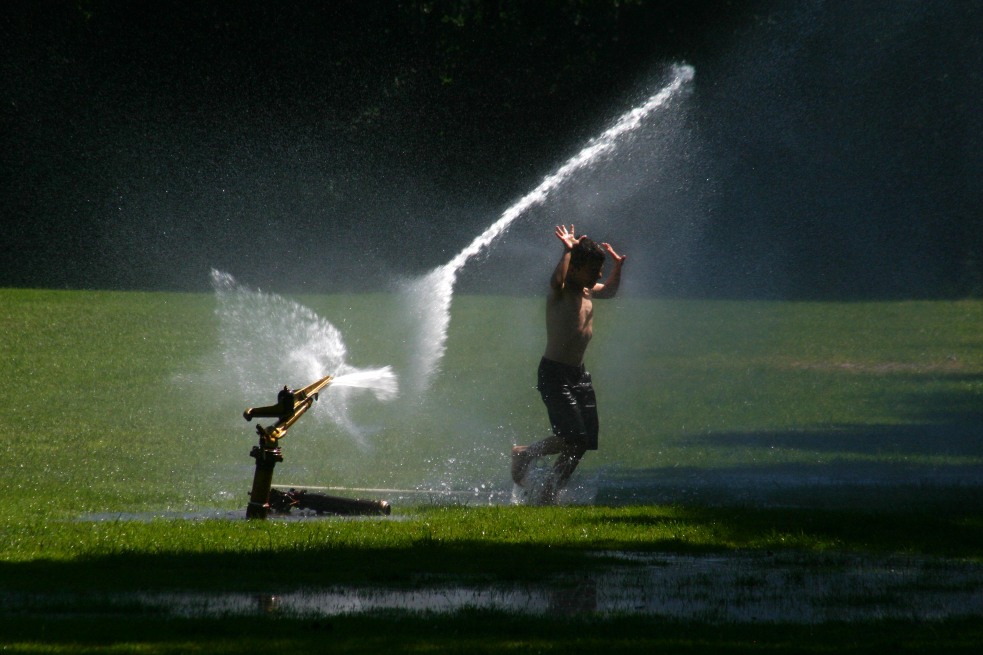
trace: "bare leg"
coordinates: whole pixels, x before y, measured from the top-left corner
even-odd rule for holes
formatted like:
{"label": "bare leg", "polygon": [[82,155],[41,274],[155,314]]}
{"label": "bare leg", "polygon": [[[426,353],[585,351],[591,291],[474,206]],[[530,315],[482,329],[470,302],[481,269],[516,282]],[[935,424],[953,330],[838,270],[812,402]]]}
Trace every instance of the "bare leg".
{"label": "bare leg", "polygon": [[554,435],[552,435],[537,442],[527,447],[527,452],[533,457],[538,457],[561,453],[567,446],[566,442],[562,439]]}
{"label": "bare leg", "polygon": [[586,451],[583,446],[571,444],[565,442],[553,467],[552,474],[543,489],[539,500],[540,504],[554,504],[558,493],[565,485],[575,470]]}
{"label": "bare leg", "polygon": [[536,458],[563,452],[566,444],[563,440],[553,435],[528,446],[514,446],[511,453],[511,474],[514,482],[521,487],[529,467]]}
{"label": "bare leg", "polygon": [[529,467],[534,459],[529,453],[529,446],[513,446],[511,453],[511,477],[516,485],[523,486],[525,477]]}

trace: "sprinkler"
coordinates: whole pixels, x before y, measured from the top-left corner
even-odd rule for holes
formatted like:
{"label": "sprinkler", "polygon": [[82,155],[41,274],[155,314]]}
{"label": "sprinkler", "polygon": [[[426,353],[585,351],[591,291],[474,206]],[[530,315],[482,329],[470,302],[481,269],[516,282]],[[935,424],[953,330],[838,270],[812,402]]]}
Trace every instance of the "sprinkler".
{"label": "sprinkler", "polygon": [[[287,385],[278,393],[276,404],[264,407],[248,408],[242,413],[246,421],[251,421],[254,417],[277,418],[276,423],[268,427],[257,425],[259,442],[249,454],[257,461],[246,516],[250,519],[266,519],[271,509],[280,513],[288,513],[292,507],[316,509],[317,513],[328,512],[340,514],[390,514],[391,509],[388,502],[335,497],[296,491],[292,489],[286,494],[272,488],[272,476],[276,463],[284,461],[279,442],[293,424],[310,408],[320,392],[332,382],[333,377],[328,375],[301,389],[291,390]],[[271,505],[271,492],[275,501]]]}

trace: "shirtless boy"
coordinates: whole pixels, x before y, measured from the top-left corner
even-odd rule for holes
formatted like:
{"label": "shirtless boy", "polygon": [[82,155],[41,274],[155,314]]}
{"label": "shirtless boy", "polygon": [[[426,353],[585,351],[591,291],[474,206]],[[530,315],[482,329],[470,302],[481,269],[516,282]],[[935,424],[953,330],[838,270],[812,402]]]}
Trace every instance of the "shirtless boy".
{"label": "shirtless boy", "polygon": [[[512,449],[511,475],[516,484],[523,486],[529,466],[537,457],[559,454],[537,502],[551,505],[576,468],[586,451],[597,449],[598,425],[595,396],[590,375],[583,366],[584,355],[592,335],[593,298],[613,298],[619,289],[622,266],[626,258],[617,254],[608,243],[597,244],[583,235],[576,237],[573,224],[569,229],[561,225],[554,232],[564,245],[564,252],[552,275],[546,309],[547,342],[545,352],[539,366],[537,387],[547,408],[553,435],[529,446],[517,446]],[[613,267],[605,282],[600,282],[606,252],[613,260]]]}

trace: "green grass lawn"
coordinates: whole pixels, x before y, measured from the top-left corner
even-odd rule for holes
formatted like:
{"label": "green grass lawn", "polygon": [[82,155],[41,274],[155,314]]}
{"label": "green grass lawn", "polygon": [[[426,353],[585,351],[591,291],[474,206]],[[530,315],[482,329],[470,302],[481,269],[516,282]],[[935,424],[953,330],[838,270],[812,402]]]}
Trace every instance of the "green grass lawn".
{"label": "green grass lawn", "polygon": [[[982,637],[979,619],[900,625],[891,621],[813,626],[687,625],[644,617],[527,617],[477,611],[437,617],[393,614],[317,619],[290,617],[187,619],[86,607],[85,594],[152,590],[277,591],[336,585],[407,587],[425,579],[489,585],[609,567],[599,551],[678,553],[796,552],[809,567],[831,552],[980,561],[983,525],[980,481],[983,448],[978,429],[983,397],[983,302],[803,303],[660,301],[625,298],[599,306],[590,356],[602,414],[601,450],[588,455],[576,479],[594,489],[594,503],[557,508],[490,506],[481,498],[506,489],[509,446],[545,436],[545,413],[532,385],[542,345],[540,299],[456,296],[445,358],[425,397],[384,403],[353,394],[349,410],[361,431],[355,435],[312,410],[288,434],[274,480],[314,485],[478,491],[464,502],[423,494],[398,502],[392,519],[268,521],[155,519],[150,516],[243,511],[252,475],[253,426],[240,418],[246,406],[272,403],[280,385],[300,386],[313,380],[263,380],[268,396],[249,398],[221,355],[219,332],[227,327],[212,295],[0,290],[0,374],[7,383],[0,432],[5,501],[0,509],[0,645],[12,652],[316,652],[329,642],[340,652],[422,651],[705,652],[968,652]],[[404,385],[412,375],[396,298],[387,295],[299,297],[299,301],[340,328],[355,367],[394,366]],[[18,595],[67,593],[64,608],[35,613],[18,610]]]}
{"label": "green grass lawn", "polygon": [[[659,301],[625,298],[599,305],[595,339],[588,361],[597,385],[602,424],[601,449],[587,455],[577,478],[599,485],[598,498],[614,498],[611,480],[673,484],[682,471],[711,477],[836,478],[854,484],[974,478],[983,460],[978,431],[983,384],[983,302],[853,303],[849,304]],[[226,329],[212,295],[0,290],[0,371],[7,382],[2,428],[6,484],[20,499],[0,512],[11,517],[47,515],[71,517],[88,512],[240,508],[251,481],[253,426],[240,418],[244,407],[272,403],[281,385],[302,386],[309,379],[259,381],[262,397],[247,396],[220,353],[219,331]],[[283,441],[284,457],[274,480],[307,485],[424,489],[507,490],[509,447],[545,436],[549,428],[533,380],[542,345],[540,299],[462,296],[455,298],[443,366],[423,398],[382,403],[364,393],[350,396],[350,411],[361,432],[356,435],[326,418],[324,408],[340,391],[330,389]],[[345,337],[349,363],[365,368],[392,364],[407,388],[413,376],[396,298],[385,295],[302,297],[301,302],[339,327]]]}

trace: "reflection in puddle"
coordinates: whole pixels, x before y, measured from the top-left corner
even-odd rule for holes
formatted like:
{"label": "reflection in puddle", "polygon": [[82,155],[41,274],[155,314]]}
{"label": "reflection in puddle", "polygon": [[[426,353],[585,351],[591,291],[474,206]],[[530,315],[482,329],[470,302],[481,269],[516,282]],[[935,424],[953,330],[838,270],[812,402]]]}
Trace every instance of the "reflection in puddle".
{"label": "reflection in puddle", "polygon": [[136,607],[173,616],[202,617],[266,614],[289,616],[326,616],[387,610],[448,613],[463,609],[489,609],[535,615],[631,614],[707,622],[782,622],[812,624],[833,621],[858,621],[887,618],[933,620],[964,616],[983,616],[983,564],[950,560],[901,558],[879,559],[844,556],[786,556],[734,555],[706,557],[604,553],[627,561],[604,572],[562,577],[545,583],[484,586],[430,586],[414,589],[356,588],[342,587],[275,594],[173,592],[75,596],[0,596],[0,609],[5,613],[43,614],[68,604],[112,612]]}

